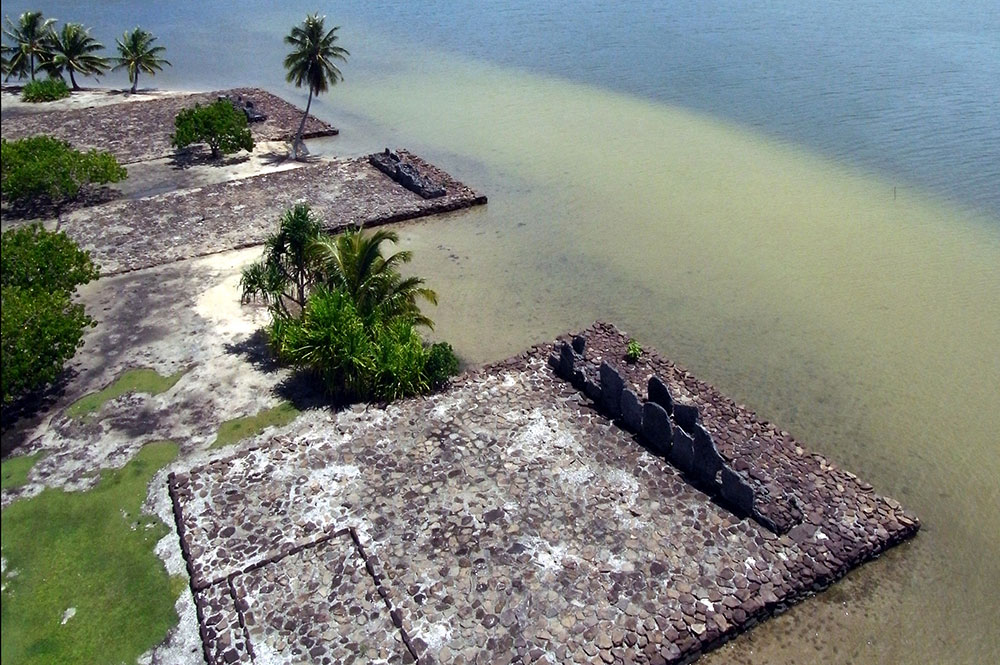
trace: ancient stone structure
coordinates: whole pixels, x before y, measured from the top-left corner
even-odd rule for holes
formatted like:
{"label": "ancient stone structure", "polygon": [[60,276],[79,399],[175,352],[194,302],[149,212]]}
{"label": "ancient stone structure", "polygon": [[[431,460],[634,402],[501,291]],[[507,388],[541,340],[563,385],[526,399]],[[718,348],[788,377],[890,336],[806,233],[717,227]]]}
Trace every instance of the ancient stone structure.
{"label": "ancient stone structure", "polygon": [[446,191],[441,185],[432,181],[413,161],[405,159],[403,155],[392,151],[387,148],[381,153],[375,153],[369,156],[369,162],[388,176],[408,189],[427,199],[440,197],[445,195]]}

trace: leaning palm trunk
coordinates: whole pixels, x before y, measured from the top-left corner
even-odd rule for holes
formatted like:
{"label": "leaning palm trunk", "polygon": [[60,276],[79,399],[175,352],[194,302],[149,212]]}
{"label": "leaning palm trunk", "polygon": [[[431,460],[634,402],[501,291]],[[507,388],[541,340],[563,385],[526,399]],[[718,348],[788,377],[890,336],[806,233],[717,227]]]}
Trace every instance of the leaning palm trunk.
{"label": "leaning palm trunk", "polygon": [[137,91],[138,82],[139,76],[139,71],[137,67],[134,77],[132,85],[130,91],[134,95]]}
{"label": "leaning palm trunk", "polygon": [[310,86],[306,109],[299,126],[293,143],[292,153],[294,159],[299,159],[300,155],[299,151],[303,146],[303,140],[302,138],[306,121],[309,115],[311,106],[311,101],[313,97],[313,88]]}

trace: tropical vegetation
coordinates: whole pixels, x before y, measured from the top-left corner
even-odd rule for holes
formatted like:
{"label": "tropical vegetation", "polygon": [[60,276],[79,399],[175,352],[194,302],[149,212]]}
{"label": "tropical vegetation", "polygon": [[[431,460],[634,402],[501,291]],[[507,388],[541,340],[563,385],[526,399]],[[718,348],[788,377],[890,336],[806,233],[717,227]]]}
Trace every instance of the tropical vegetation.
{"label": "tropical vegetation", "polygon": [[131,85],[130,93],[135,93],[138,88],[139,74],[144,72],[152,77],[158,71],[162,71],[164,65],[171,66],[170,62],[160,56],[166,49],[161,46],[154,46],[155,36],[139,27],[130,32],[126,31],[117,42],[118,56],[113,59],[115,63],[113,71],[126,69]]}
{"label": "tropical vegetation", "polygon": [[46,135],[32,137],[9,141],[5,139],[0,140],[0,189],[5,199],[16,205],[24,205],[42,202],[52,203],[58,210],[60,206],[78,197],[83,189],[92,185],[102,185],[120,181],[127,177],[127,172],[110,153],[94,150],[83,152],[73,149],[69,143]]}
{"label": "tropical vegetation", "polygon": [[171,144],[180,149],[196,143],[204,143],[209,146],[213,159],[242,150],[253,151],[254,141],[245,114],[238,110],[229,100],[221,99],[207,106],[196,105],[195,107],[182,110],[175,118],[175,131],[171,138]]}
{"label": "tropical vegetation", "polygon": [[346,62],[349,51],[335,44],[338,40],[338,25],[326,31],[324,23],[325,18],[314,14],[307,16],[301,25],[295,26],[285,38],[284,42],[293,48],[285,58],[284,66],[287,71],[286,80],[298,87],[307,86],[309,91],[306,108],[294,139],[292,149],[294,159],[299,158],[303,150],[302,137],[306,120],[309,114],[313,97],[327,91],[332,86],[343,79],[342,73],[334,61]]}
{"label": "tropical vegetation", "polygon": [[93,323],[81,304],[72,302],[72,296],[77,286],[97,278],[100,273],[87,252],[83,251],[62,232],[49,232],[37,224],[3,231],[0,264],[2,335],[2,402],[7,404],[27,393],[41,388],[55,380],[81,343],[84,330]]}
{"label": "tropical vegetation", "polygon": [[314,374],[329,394],[341,401],[363,399],[391,400],[440,388],[458,369],[458,360],[449,344],[426,344],[417,329],[434,325],[420,310],[420,300],[436,304],[436,296],[419,277],[403,277],[398,269],[413,258],[407,251],[383,255],[383,244],[398,242],[397,234],[383,230],[367,233],[359,229],[333,236],[327,235],[307,205],[299,204],[282,215],[278,231],[267,240],[263,259],[244,270],[241,282],[244,302],[261,301],[269,307],[272,317],[268,332],[272,349],[280,360]]}
{"label": "tropical vegetation", "polygon": [[61,78],[64,71],[68,73],[73,91],[80,90],[76,77],[77,74],[84,76],[100,76],[107,72],[109,65],[108,59],[97,54],[105,47],[89,34],[89,30],[79,23],[65,23],[60,31],[51,30],[48,41],[48,51],[45,56],[44,66],[51,76]]}
{"label": "tropical vegetation", "polygon": [[6,81],[11,76],[21,79],[26,77],[33,81],[38,70],[49,57],[50,52],[52,29],[55,19],[44,19],[42,12],[28,11],[21,14],[16,24],[7,16],[5,21],[6,25],[3,31],[4,36],[12,40],[14,44],[5,46],[7,58],[4,74]]}
{"label": "tropical vegetation", "polygon": [[23,101],[34,103],[46,102],[53,101],[67,97],[71,94],[70,90],[64,81],[58,78],[50,78],[46,79],[39,79],[29,82],[23,87],[21,97]]}

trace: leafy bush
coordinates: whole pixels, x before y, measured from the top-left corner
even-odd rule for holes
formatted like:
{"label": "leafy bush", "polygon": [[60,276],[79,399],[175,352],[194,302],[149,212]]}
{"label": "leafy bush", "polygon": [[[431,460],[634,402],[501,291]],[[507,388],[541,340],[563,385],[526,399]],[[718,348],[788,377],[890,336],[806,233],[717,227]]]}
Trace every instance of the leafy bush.
{"label": "leafy bush", "polygon": [[459,367],[459,362],[451,345],[445,342],[440,342],[432,345],[429,349],[426,365],[426,372],[432,387],[437,388],[441,386],[452,376],[458,373]]}
{"label": "leafy bush", "polygon": [[33,202],[45,197],[57,204],[76,198],[83,187],[93,184],[104,184],[121,181],[128,173],[111,154],[94,150],[85,153],[75,150],[66,142],[49,136],[41,135],[12,141],[0,139],[0,190],[6,198],[15,203]]}
{"label": "leafy bush", "polygon": [[24,86],[21,97],[23,101],[33,103],[53,101],[64,98],[69,97],[71,93],[69,88],[64,80],[57,78],[33,80]]}
{"label": "leafy bush", "polygon": [[214,158],[244,150],[253,151],[254,143],[244,112],[237,110],[228,100],[219,100],[207,106],[197,105],[193,108],[183,110],[175,117],[175,132],[171,138],[172,144],[180,150],[194,143],[206,143],[210,148]]}
{"label": "leafy bush", "polygon": [[319,286],[311,295],[301,318],[275,318],[270,329],[270,337],[280,359],[316,373],[330,394],[345,400],[374,398],[387,401],[427,391],[431,385],[426,370],[429,353],[411,321],[401,318],[362,317],[348,294],[340,290]]}
{"label": "leafy bush", "polygon": [[637,362],[640,358],[642,356],[643,350],[639,344],[634,339],[630,339],[627,344],[625,357],[628,362],[633,363]]}
{"label": "leafy bush", "polygon": [[27,392],[44,386],[57,378],[67,360],[72,357],[81,342],[84,329],[94,323],[81,305],[73,303],[70,297],[77,286],[96,278],[99,272],[87,253],[80,250],[65,234],[48,232],[37,224],[3,232],[0,273],[2,292],[0,315],[2,320],[2,400],[5,405]]}

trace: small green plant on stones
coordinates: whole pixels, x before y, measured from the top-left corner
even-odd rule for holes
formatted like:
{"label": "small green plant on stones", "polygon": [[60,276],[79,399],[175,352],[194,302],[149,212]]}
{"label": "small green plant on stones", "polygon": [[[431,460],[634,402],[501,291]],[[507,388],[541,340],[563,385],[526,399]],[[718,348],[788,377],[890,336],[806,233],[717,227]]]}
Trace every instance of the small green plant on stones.
{"label": "small green plant on stones", "polygon": [[21,96],[23,101],[31,103],[47,102],[69,97],[71,93],[69,88],[63,80],[56,78],[51,78],[32,81],[26,84],[22,90]]}
{"label": "small green plant on stones", "polygon": [[643,350],[636,340],[630,339],[627,344],[625,358],[629,363],[636,363],[641,357],[643,353]]}
{"label": "small green plant on stones", "polygon": [[207,106],[196,105],[192,108],[182,110],[175,118],[175,131],[171,138],[171,144],[180,150],[196,143],[204,143],[209,146],[213,159],[242,150],[253,151],[254,141],[244,113],[238,110],[228,100],[219,100]]}

